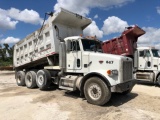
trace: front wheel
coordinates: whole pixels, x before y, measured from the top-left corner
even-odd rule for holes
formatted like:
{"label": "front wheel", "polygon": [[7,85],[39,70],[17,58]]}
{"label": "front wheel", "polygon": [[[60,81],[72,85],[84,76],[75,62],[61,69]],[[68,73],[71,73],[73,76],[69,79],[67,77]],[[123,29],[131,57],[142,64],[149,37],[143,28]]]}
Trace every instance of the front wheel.
{"label": "front wheel", "polygon": [[103,105],[109,101],[111,97],[111,92],[106,83],[101,79],[97,77],[91,77],[93,78],[89,78],[86,82],[84,86],[84,93],[86,98],[89,103],[97,105]]}

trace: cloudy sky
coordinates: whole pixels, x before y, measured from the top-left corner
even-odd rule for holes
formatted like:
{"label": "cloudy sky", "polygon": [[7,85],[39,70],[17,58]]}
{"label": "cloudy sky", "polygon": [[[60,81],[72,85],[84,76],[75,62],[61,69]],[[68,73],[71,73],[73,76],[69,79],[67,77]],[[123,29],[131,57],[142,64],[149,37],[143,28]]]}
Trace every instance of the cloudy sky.
{"label": "cloudy sky", "polygon": [[27,35],[40,28],[44,17],[44,13],[51,11],[57,11],[61,7],[89,18],[92,19],[92,23],[84,31],[84,35],[90,35],[94,36],[95,35],[101,40],[107,40],[120,35],[122,31],[124,31],[125,27],[133,25],[137,25],[145,30],[146,34],[140,37],[138,41],[138,46],[154,46],[158,48],[160,47],[160,0],[41,0],[37,1],[29,0],[24,1],[22,0],[0,0],[0,44],[7,43],[13,45],[20,40],[27,36]]}

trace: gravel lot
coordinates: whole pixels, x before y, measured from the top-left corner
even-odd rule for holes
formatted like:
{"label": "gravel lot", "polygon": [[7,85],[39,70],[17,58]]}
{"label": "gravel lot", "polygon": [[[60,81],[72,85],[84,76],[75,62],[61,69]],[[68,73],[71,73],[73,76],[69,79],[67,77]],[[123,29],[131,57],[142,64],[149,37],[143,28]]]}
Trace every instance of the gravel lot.
{"label": "gravel lot", "polygon": [[50,90],[46,91],[41,91],[37,88],[38,89],[29,89],[25,87],[21,87],[17,86],[15,80],[13,71],[0,71],[0,120],[90,120],[88,119],[97,120],[143,120],[141,119],[148,120],[160,120],[160,87],[155,86],[151,84],[139,84],[134,87],[131,93],[125,96],[120,94],[112,94],[111,100],[103,107],[90,104],[83,98],[80,97],[78,92],[66,92],[68,91],[58,89],[53,86]]}

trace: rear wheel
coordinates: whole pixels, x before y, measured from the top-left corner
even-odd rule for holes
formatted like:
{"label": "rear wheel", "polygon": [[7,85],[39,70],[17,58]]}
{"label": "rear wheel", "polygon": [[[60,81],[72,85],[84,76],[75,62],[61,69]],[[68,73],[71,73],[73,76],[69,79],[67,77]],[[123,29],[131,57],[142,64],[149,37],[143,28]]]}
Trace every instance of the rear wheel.
{"label": "rear wheel", "polygon": [[93,78],[89,78],[86,82],[84,86],[84,93],[86,98],[89,103],[97,105],[103,105],[109,101],[111,97],[111,92],[106,83],[101,79],[97,77],[91,77]]}
{"label": "rear wheel", "polygon": [[37,77],[36,81],[37,85],[38,86],[40,90],[44,90],[48,88],[50,86],[51,82],[51,76],[49,72],[50,71],[43,69],[45,70],[39,70],[37,73]]}
{"label": "rear wheel", "polygon": [[25,76],[25,82],[27,87],[30,88],[35,88],[37,86],[36,81],[36,72],[34,71],[28,71]]}
{"label": "rear wheel", "polygon": [[156,83],[157,82],[159,86],[160,84],[160,75],[158,75]]}
{"label": "rear wheel", "polygon": [[25,72],[21,71],[18,71],[16,74],[16,82],[18,86],[25,86]]}

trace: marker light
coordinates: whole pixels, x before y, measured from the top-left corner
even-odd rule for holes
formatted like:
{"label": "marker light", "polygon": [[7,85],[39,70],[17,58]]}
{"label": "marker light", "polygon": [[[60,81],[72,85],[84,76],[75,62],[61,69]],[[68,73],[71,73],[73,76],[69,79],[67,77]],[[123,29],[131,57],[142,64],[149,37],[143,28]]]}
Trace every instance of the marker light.
{"label": "marker light", "polygon": [[111,70],[108,70],[107,73],[109,75],[111,75]]}
{"label": "marker light", "polygon": [[118,70],[107,70],[107,73],[109,76],[118,75]]}

